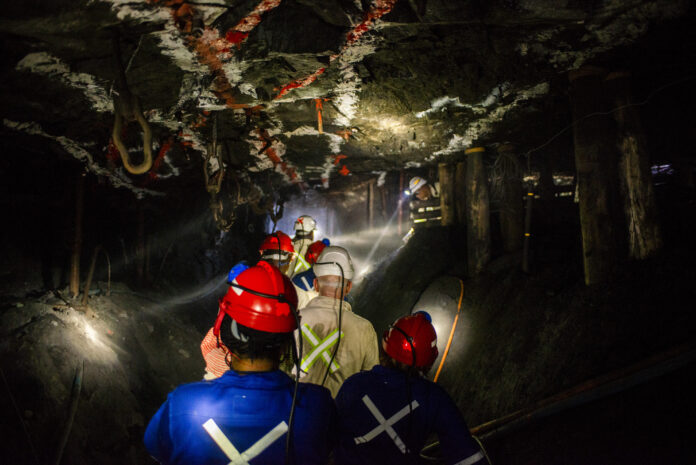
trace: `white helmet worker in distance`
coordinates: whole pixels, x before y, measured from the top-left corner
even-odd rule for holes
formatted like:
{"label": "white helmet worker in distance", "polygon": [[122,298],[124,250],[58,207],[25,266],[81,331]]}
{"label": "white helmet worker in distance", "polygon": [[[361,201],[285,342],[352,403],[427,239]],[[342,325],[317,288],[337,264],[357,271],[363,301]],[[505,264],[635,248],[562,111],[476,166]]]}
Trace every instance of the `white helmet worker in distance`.
{"label": "white helmet worker in distance", "polygon": [[317,226],[316,222],[310,215],[303,215],[296,219],[294,226],[295,236],[292,241],[296,253],[291,262],[288,275],[290,278],[309,269],[310,265],[304,260],[308,247],[314,242],[314,237]]}
{"label": "white helmet worker in distance", "polygon": [[409,190],[410,194],[414,196],[420,200],[428,200],[432,195],[431,189],[427,182],[424,178],[418,176],[414,176],[409,182]]}
{"label": "white helmet worker in distance", "polygon": [[308,233],[312,232],[316,230],[316,222],[311,216],[307,215],[301,215],[295,222],[294,226],[294,230],[298,233]]}

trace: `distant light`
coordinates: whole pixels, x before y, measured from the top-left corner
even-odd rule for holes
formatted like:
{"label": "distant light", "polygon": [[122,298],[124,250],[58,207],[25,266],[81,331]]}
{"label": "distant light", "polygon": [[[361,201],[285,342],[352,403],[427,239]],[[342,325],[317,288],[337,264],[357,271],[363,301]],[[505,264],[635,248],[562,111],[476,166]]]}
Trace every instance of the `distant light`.
{"label": "distant light", "polygon": [[405,190],[404,193],[406,196],[410,196],[411,194],[409,190]]}

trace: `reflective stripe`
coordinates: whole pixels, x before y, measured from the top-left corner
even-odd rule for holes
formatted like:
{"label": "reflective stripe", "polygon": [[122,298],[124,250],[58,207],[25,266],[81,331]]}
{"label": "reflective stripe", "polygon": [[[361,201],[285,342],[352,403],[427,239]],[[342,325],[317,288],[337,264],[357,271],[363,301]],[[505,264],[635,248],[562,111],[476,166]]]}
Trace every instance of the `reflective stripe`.
{"label": "reflective stripe", "polygon": [[249,461],[253,459],[259,455],[274,442],[286,433],[288,429],[287,424],[283,421],[274,428],[255,443],[251,447],[241,454],[218,427],[214,420],[210,417],[202,426],[224,453],[231,462],[227,465],[249,465]]}
{"label": "reflective stripe", "polygon": [[455,465],[471,465],[477,462],[485,457],[482,451],[480,451],[463,460],[454,464]]}
{"label": "reflective stripe", "polygon": [[[328,365],[331,360],[331,355],[328,353],[330,348],[338,341],[338,330],[336,329],[325,338],[324,340],[320,341],[318,336],[312,332],[311,328],[306,323],[302,327],[302,332],[308,341],[312,344],[313,348],[312,352],[302,359],[301,368],[303,371],[307,371],[316,361],[318,356],[321,355],[326,365]],[[333,373],[340,368],[334,360],[331,364],[330,372]],[[343,332],[341,332],[340,337],[344,336]]]}
{"label": "reflective stripe", "polygon": [[302,269],[299,267],[304,267],[305,270],[307,270],[311,267],[301,255],[297,254],[296,255],[298,260],[297,261],[294,270],[296,274],[299,269]]}
{"label": "reflective stripe", "polygon": [[367,394],[361,399],[379,423],[373,430],[362,436],[354,438],[355,443],[359,444],[368,442],[383,432],[388,434],[402,453],[406,454],[407,450],[406,446],[396,432],[391,426],[403,418],[420,405],[414,399],[409,406],[407,405],[387,420],[384,417]]}
{"label": "reflective stripe", "polygon": [[305,290],[311,290],[314,288],[308,282],[305,276],[302,276],[300,280],[304,283],[305,287]]}
{"label": "reflective stripe", "polygon": [[212,418],[211,418],[202,425],[214,441],[228,458],[234,462],[243,459],[235,447],[224,434]]}

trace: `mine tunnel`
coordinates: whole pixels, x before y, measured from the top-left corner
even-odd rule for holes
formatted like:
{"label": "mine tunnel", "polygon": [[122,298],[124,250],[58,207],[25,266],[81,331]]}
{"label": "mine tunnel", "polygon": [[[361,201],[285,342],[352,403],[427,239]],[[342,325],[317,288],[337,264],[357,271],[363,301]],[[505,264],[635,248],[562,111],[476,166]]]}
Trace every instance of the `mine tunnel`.
{"label": "mine tunnel", "polygon": [[[1,464],[155,464],[144,442],[147,425],[172,391],[187,383],[206,383],[203,341],[215,324],[225,297],[235,290],[229,272],[241,262],[258,267],[263,239],[279,232],[296,237],[299,218],[311,218],[312,241],[346,249],[352,260],[350,293],[335,300],[372,325],[378,350],[398,319],[426,311],[437,334],[431,367],[422,375],[449,395],[485,458],[491,464],[696,464],[694,440],[696,331],[696,154],[694,150],[696,62],[696,6],[690,0],[238,0],[37,0],[4,4],[0,18],[2,65],[0,142],[3,216],[0,294]],[[437,435],[430,433],[403,463],[447,463]],[[262,455],[231,457],[218,453],[219,463],[275,463]],[[294,265],[307,259],[299,250],[292,255]],[[349,342],[338,342],[333,357]]]}

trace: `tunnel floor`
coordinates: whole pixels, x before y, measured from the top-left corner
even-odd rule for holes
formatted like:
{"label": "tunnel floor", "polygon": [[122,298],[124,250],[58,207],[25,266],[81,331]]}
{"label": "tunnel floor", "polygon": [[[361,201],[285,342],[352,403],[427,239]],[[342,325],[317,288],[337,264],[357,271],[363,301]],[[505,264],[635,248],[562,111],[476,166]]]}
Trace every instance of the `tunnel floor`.
{"label": "tunnel floor", "polygon": [[580,465],[595,464],[612,465],[635,464],[696,464],[696,447],[694,443],[696,408],[696,364],[692,363],[670,374],[598,401],[583,405],[537,421],[518,430],[483,442],[494,464],[519,465]]}

